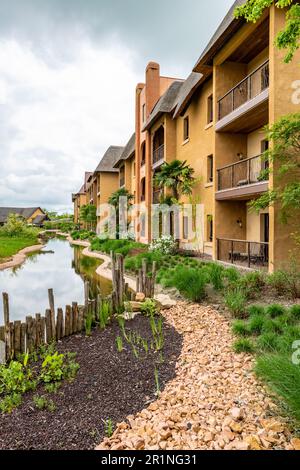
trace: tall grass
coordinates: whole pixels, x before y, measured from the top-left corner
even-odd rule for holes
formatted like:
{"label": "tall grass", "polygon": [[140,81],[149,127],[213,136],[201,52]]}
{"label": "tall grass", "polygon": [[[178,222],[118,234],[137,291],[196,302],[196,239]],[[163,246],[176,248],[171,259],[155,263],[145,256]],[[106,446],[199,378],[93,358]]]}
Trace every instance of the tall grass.
{"label": "tall grass", "polygon": [[256,372],[258,376],[268,383],[270,389],[283,399],[293,417],[299,421],[300,421],[300,366],[292,363],[291,355],[277,355],[272,354],[268,355],[265,355],[258,357],[256,367]]}
{"label": "tall grass", "polygon": [[171,269],[166,271],[165,276],[161,280],[162,284],[166,287],[176,287],[183,296],[190,300],[195,302],[199,302],[203,300],[206,296],[206,286],[209,280],[208,274],[206,270],[202,269],[189,268],[185,266],[177,265],[176,268]]}
{"label": "tall grass", "polygon": [[232,290],[230,288],[225,295],[225,304],[235,318],[241,318],[245,316],[246,304],[247,299],[245,294],[243,290],[241,288],[237,288]]}

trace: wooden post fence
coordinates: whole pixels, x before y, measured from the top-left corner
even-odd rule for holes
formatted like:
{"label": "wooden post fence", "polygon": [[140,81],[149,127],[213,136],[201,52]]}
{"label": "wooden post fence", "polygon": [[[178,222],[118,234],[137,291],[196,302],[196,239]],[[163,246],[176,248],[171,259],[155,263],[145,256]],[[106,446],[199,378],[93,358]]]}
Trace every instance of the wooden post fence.
{"label": "wooden post fence", "polygon": [[98,312],[98,304],[100,296],[95,300],[89,300],[89,282],[85,283],[85,305],[79,305],[75,302],[65,308],[65,312],[60,308],[55,311],[54,293],[52,289],[48,290],[49,306],[43,317],[39,312],[35,316],[29,315],[22,321],[10,321],[9,297],[7,293],[2,293],[3,302],[4,326],[0,326],[0,342],[4,343],[5,347],[4,359],[7,362],[13,359],[17,359],[19,355],[28,352],[33,352],[42,345],[49,344],[54,341],[59,341],[68,336],[80,333],[85,329],[85,321],[89,308],[95,320]]}
{"label": "wooden post fence", "polygon": [[[27,352],[33,352],[41,346],[81,332],[85,329],[86,319],[88,315],[92,315],[94,321],[99,320],[99,309],[103,300],[99,294],[96,299],[90,299],[90,287],[88,282],[84,283],[84,305],[80,306],[75,302],[66,306],[64,312],[60,307],[56,313],[53,289],[48,290],[49,309],[47,309],[43,317],[39,312],[33,316],[29,314],[24,321],[10,321],[9,297],[7,293],[2,293],[3,301],[4,326],[0,326],[0,347],[4,341],[5,349],[5,360],[9,361]],[[119,313],[124,304],[131,296],[128,285],[125,281],[124,270],[124,257],[120,254],[115,255],[111,252],[113,289],[110,299],[113,313]],[[152,266],[152,270],[149,272],[146,260],[143,260],[142,269],[138,272],[136,291],[140,293],[144,293],[147,298],[152,298],[154,294],[156,275],[156,263],[154,262]]]}

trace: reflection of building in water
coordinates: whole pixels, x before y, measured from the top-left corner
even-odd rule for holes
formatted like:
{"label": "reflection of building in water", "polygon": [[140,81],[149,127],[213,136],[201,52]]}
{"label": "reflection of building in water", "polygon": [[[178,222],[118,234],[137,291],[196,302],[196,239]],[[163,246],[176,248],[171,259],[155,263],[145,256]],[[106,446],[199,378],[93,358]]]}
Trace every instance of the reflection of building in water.
{"label": "reflection of building in water", "polygon": [[111,294],[111,281],[97,275],[96,270],[101,263],[99,260],[82,255],[83,248],[74,246],[74,258],[72,262],[72,266],[75,271],[77,275],[79,275],[84,282],[89,280],[90,286],[90,294],[91,298],[96,298],[100,294],[104,296]]}

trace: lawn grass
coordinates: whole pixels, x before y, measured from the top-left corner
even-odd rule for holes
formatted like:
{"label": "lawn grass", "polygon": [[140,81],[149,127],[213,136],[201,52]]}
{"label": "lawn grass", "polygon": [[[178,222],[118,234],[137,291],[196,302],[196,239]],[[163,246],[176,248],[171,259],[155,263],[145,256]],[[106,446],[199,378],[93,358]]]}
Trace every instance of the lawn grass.
{"label": "lawn grass", "polygon": [[0,261],[9,258],[17,253],[21,250],[27,247],[32,246],[38,243],[37,238],[10,237],[4,236],[0,236]]}

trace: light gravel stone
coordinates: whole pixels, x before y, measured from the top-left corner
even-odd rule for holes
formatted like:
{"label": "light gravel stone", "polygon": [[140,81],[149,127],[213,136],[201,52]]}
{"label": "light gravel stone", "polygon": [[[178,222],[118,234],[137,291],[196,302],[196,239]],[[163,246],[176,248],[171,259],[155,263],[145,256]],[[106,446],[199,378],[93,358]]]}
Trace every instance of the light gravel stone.
{"label": "light gravel stone", "polygon": [[233,339],[230,321],[210,306],[202,306],[181,301],[168,310],[164,310],[163,314],[167,320],[183,337],[183,347],[176,365],[176,377],[169,382],[157,401],[150,404],[148,408],[127,419],[127,423],[120,423],[112,439],[105,439],[98,448],[109,450],[118,447],[125,450],[143,449],[148,450],[261,450],[284,449],[288,450],[299,449],[300,444],[299,439],[294,439],[274,403],[263,386],[257,380],[253,372],[253,357],[245,354],[237,355],[232,348]]}

